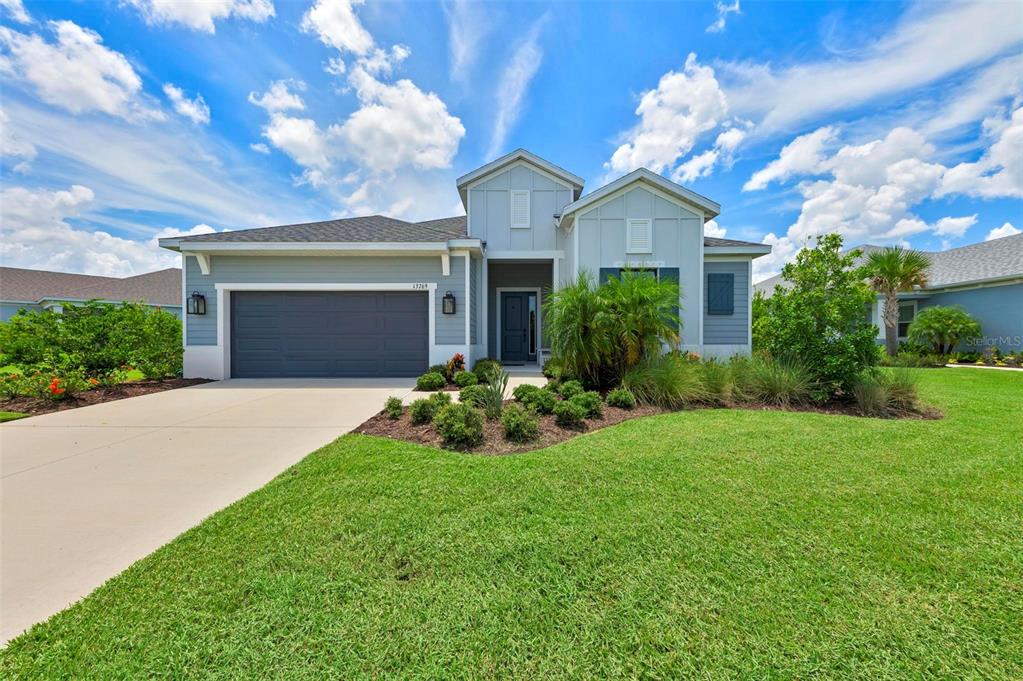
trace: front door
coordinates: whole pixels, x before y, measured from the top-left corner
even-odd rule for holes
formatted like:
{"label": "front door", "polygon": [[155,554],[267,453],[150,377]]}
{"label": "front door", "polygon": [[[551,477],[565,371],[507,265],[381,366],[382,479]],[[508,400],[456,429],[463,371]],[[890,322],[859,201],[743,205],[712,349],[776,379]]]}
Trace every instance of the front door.
{"label": "front door", "polygon": [[525,363],[529,358],[532,349],[529,336],[531,326],[530,321],[531,299],[535,299],[535,293],[525,292],[501,292],[501,361],[511,363]]}

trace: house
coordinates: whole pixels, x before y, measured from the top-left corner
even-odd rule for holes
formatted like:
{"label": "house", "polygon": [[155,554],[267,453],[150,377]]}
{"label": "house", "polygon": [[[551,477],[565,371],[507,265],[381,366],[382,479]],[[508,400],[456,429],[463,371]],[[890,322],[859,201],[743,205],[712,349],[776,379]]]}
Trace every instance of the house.
{"label": "house", "polygon": [[652,275],[679,281],[683,348],[704,354],[723,356],[750,352],[751,261],[771,251],[768,245],[704,237],[704,223],[719,214],[719,204],[641,168],[584,196],[582,178],[521,148],[458,178],[456,187],[467,215],[413,223],[380,215],[161,239],[160,246],[182,253],[184,294],[202,304],[206,313],[184,316],[185,376],[216,378],[237,377],[412,376],[461,352],[470,363],[489,355],[509,364],[541,364],[546,354],[542,307],[546,296],[584,271],[606,279],[624,268],[649,270]]}
{"label": "house", "polygon": [[[986,347],[996,347],[1005,352],[1023,350],[1023,233],[939,252],[924,252],[931,264],[928,273],[928,285],[923,289],[898,294],[900,309],[898,331],[899,341],[906,341],[909,326],[919,311],[929,306],[959,306],[981,324],[981,337],[961,343],[960,350],[981,351]],[[884,297],[879,294],[869,313],[871,322],[878,326],[878,342],[884,344]],[[780,274],[756,284],[756,290],[769,297],[777,285],[786,286]],[[869,253],[883,248],[875,245],[857,246],[863,253],[857,264],[863,263]]]}
{"label": "house", "polygon": [[181,318],[181,269],[170,268],[140,275],[122,278],[77,274],[8,267],[0,267],[0,321],[6,321],[21,309],[32,310],[53,310],[60,312],[64,303],[81,303],[91,300],[113,303],[136,301],[161,309]]}

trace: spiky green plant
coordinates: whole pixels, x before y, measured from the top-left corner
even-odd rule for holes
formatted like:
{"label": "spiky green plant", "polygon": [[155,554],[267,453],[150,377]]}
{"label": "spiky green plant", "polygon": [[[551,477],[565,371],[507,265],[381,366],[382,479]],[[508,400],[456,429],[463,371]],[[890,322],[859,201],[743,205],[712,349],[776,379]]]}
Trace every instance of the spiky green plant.
{"label": "spiky green plant", "polygon": [[893,247],[888,247],[869,254],[864,266],[864,271],[872,288],[885,296],[885,306],[883,318],[885,329],[885,345],[888,356],[894,357],[898,349],[898,330],[899,316],[898,293],[912,291],[917,287],[927,286],[927,278],[930,262],[926,255],[918,251]]}

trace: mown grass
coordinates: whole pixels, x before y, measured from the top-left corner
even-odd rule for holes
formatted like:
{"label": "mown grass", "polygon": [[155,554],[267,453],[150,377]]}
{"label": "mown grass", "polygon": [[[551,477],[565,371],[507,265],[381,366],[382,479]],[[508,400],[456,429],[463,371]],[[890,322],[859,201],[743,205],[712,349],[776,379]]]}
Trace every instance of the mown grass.
{"label": "mown grass", "polygon": [[12,642],[0,659],[0,675],[9,678],[132,678],[147,677],[256,678],[651,677],[1022,678],[1023,669],[1023,377],[1001,372],[922,370],[923,399],[947,412],[944,420],[883,420],[778,411],[700,410],[635,420],[540,451],[505,458],[465,455],[361,436],[347,436],[314,453],[263,489],[224,510],[115,578],[80,603]]}
{"label": "mown grass", "polygon": [[4,411],[0,411],[0,423],[14,420],[27,417],[29,414],[18,412]]}

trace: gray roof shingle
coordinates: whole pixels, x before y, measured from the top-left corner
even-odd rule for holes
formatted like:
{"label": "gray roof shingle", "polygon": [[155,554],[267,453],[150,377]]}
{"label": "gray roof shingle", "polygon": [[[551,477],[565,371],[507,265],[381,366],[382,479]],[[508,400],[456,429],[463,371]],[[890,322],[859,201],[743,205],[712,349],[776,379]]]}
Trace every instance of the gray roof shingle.
{"label": "gray roof shingle", "polygon": [[97,299],[115,301],[140,300],[153,305],[181,305],[181,269],[171,268],[125,278],[109,277],[6,267],[0,267],[0,299],[7,301],[34,302],[45,299],[62,300],[82,300]]}

